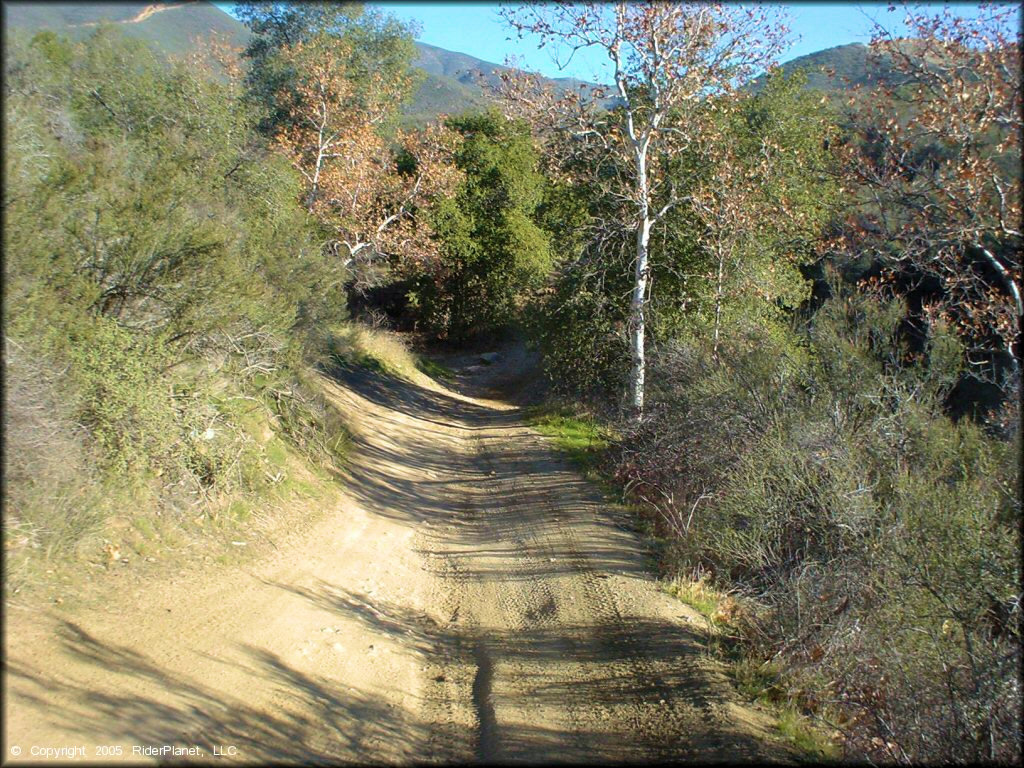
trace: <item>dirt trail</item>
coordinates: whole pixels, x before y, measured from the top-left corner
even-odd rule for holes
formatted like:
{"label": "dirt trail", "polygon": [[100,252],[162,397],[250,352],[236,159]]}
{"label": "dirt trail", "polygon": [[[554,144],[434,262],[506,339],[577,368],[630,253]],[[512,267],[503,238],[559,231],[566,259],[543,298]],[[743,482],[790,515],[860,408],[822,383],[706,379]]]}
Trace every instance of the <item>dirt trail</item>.
{"label": "dirt trail", "polygon": [[[725,679],[700,653],[702,631],[686,608],[655,587],[636,540],[613,510],[503,401],[455,393],[428,380],[398,385],[375,374],[348,372],[340,382],[324,377],[327,395],[352,423],[356,436],[344,503],[309,530],[282,543],[274,554],[242,569],[193,573],[89,611],[7,609],[4,743],[31,760],[31,748],[84,747],[85,759],[96,760],[98,747],[119,747],[127,760],[166,761],[170,756],[139,755],[133,747],[198,746],[201,758],[241,761],[370,762],[781,760],[789,755],[771,736],[767,717],[736,704]],[[470,366],[455,388],[484,396],[487,382],[507,378],[518,362],[510,359],[485,369]]]}

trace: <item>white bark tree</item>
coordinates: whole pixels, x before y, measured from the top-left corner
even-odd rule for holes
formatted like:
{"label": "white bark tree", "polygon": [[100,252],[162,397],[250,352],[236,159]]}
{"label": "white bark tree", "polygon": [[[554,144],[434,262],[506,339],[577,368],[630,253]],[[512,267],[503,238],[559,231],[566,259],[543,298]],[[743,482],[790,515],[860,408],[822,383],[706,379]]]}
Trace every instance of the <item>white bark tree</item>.
{"label": "white bark tree", "polygon": [[[786,30],[777,7],[748,8],[736,5],[696,3],[589,3],[537,3],[503,11],[504,18],[521,36],[538,35],[543,46],[550,46],[559,65],[564,68],[581,49],[597,49],[607,57],[614,81],[614,93],[625,117],[625,136],[616,132],[598,137],[631,170],[629,187],[609,192],[628,199],[635,216],[629,224],[635,231],[635,253],[628,329],[632,362],[628,400],[635,419],[642,419],[645,393],[645,311],[649,297],[652,228],[681,198],[662,175],[658,157],[682,149],[692,149],[704,138],[700,112],[707,99],[728,92],[744,79],[770,66],[781,49]],[[547,122],[546,136],[591,136],[602,133],[602,112],[576,98],[577,110],[557,109],[535,98],[522,100],[534,121]]]}

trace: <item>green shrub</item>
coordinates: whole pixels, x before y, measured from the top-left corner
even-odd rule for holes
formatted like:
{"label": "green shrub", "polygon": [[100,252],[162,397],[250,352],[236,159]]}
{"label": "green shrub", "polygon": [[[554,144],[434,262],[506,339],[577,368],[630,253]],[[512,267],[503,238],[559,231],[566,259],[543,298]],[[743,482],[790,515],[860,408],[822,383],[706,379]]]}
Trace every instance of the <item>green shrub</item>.
{"label": "green shrub", "polygon": [[67,351],[71,365],[71,379],[77,384],[77,416],[89,430],[101,449],[105,468],[114,473],[145,469],[170,461],[178,432],[171,398],[159,371],[167,359],[159,345],[150,345],[106,318],[98,318],[73,329],[67,340]]}
{"label": "green shrub", "polygon": [[959,374],[960,346],[943,327],[934,327],[922,359],[913,360],[900,348],[896,331],[904,309],[856,294],[841,293],[814,314],[808,333],[785,339],[773,333],[733,334],[717,364],[698,335],[661,348],[656,356],[649,419],[626,435],[618,448],[618,478],[652,512],[662,534],[673,537],[668,553],[676,573],[707,572],[719,588],[737,592],[755,619],[744,639],[752,655],[784,664],[791,689],[785,695],[807,707],[839,711],[848,752],[888,760],[1019,760],[1020,563],[1019,432],[1012,442],[988,435],[983,426],[966,420],[954,423],[943,412],[943,400]]}
{"label": "green shrub", "polygon": [[32,558],[67,554],[98,533],[110,509],[100,479],[93,468],[95,459],[86,433],[75,421],[72,405],[63,392],[61,372],[39,348],[22,345],[7,337],[4,352],[4,540],[9,588],[18,588],[25,575],[25,567]]}
{"label": "green shrub", "polygon": [[4,373],[15,385],[4,420],[8,445],[20,446],[19,455],[7,461],[5,543],[33,556],[66,555],[100,531],[111,510],[140,508],[138,517],[204,503],[215,509],[226,493],[244,497],[266,492],[271,458],[261,449],[276,414],[285,437],[319,463],[338,460],[347,433],[301,377],[317,326],[345,318],[345,267],[326,249],[298,200],[299,180],[284,158],[273,156],[256,130],[254,111],[228,83],[200,65],[173,64],[108,24],[76,44],[46,33],[5,47],[4,321],[7,345],[27,351]]}

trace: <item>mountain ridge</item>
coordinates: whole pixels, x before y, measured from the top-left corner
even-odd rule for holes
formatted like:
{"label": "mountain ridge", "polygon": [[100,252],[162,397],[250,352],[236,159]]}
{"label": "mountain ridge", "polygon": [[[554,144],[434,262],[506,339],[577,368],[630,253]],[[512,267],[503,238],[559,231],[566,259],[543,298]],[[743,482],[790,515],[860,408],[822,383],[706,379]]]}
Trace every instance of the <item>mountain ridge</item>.
{"label": "mountain ridge", "polygon": [[[103,19],[119,24],[128,35],[146,40],[170,55],[181,55],[193,49],[196,37],[214,32],[227,38],[229,43],[244,47],[250,36],[246,26],[207,0],[181,0],[167,3],[138,2],[130,3],[52,3],[4,2],[4,29],[50,29],[77,38],[89,34]],[[403,120],[408,124],[423,124],[442,114],[454,114],[485,107],[490,99],[486,86],[498,84],[500,73],[513,68],[416,40],[417,56],[412,65],[424,71],[423,81],[403,109]],[[885,66],[867,60],[868,47],[862,43],[850,43],[833,47],[795,58],[779,66],[785,74],[803,68],[808,74],[808,89],[836,91],[848,85],[875,82],[885,75]],[[544,78],[562,91],[595,86],[575,77]],[[756,91],[763,82],[763,75],[752,86]]]}
{"label": "mountain ridge", "polygon": [[[120,25],[127,35],[145,40],[169,55],[181,55],[193,49],[196,37],[214,32],[226,37],[232,45],[244,46],[251,35],[245,25],[206,0],[187,0],[183,2],[159,3],[146,2],[124,3],[110,2],[89,4],[9,2],[4,4],[4,29],[50,29],[73,38],[84,37],[104,20]],[[499,79],[498,72],[510,70],[506,66],[416,40],[417,55],[412,65],[424,71],[424,80],[403,109],[405,123],[425,123],[441,114],[453,114],[484,107],[489,99],[485,85],[495,85]],[[558,89],[578,88],[584,82],[573,78],[549,78]]]}

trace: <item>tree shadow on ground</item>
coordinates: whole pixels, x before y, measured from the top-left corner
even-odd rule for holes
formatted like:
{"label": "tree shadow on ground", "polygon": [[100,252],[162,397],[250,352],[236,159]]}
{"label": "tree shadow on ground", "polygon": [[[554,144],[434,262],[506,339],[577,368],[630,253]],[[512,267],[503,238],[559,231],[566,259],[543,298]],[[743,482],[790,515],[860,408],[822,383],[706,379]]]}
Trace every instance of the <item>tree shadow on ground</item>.
{"label": "tree shadow on ground", "polygon": [[[305,673],[270,651],[242,643],[248,675],[278,684],[283,696],[272,710],[245,701],[245,691],[224,691],[166,669],[157,659],[115,643],[101,641],[70,621],[61,622],[58,632],[65,654],[88,666],[110,672],[111,689],[100,690],[24,663],[7,664],[8,683],[22,702],[33,704],[61,731],[95,743],[124,743],[145,746],[198,746],[206,753],[198,758],[164,758],[161,762],[207,762],[216,748],[237,747],[237,759],[250,763],[375,764],[383,760],[382,752],[406,765],[435,759],[426,746],[435,724],[422,721],[419,712],[391,707],[387,702],[326,677]],[[538,628],[522,632],[487,632],[486,651],[499,670],[513,664],[524,705],[539,715],[528,724],[495,722],[498,761],[612,763],[634,763],[651,754],[630,738],[583,726],[568,734],[543,716],[543,712],[564,707],[569,700],[597,708],[635,696],[656,701],[667,696],[685,697],[691,705],[708,711],[708,728],[686,743],[662,744],[660,759],[698,759],[702,761],[748,761],[763,758],[754,738],[726,729],[711,713],[716,702],[708,700],[699,670],[680,662],[675,677],[639,681],[631,664],[643,637],[655,638],[665,627],[640,622],[624,636],[604,628],[597,636],[593,627]],[[282,586],[326,608],[355,617],[376,633],[410,635],[424,652],[448,654],[465,664],[479,664],[479,655],[462,639],[453,641],[440,626],[415,613],[322,583],[308,590]],[[592,640],[569,639],[573,661],[594,671],[567,681],[545,673],[546,665],[565,664],[566,636],[574,633]],[[667,644],[664,637],[656,641],[658,655],[693,658],[694,638],[681,634]],[[135,685],[120,684],[118,678],[130,679]]]}
{"label": "tree shadow on ground", "polygon": [[7,666],[9,681],[22,701],[35,704],[59,730],[89,740],[160,746],[164,745],[199,746],[210,760],[215,747],[236,746],[239,758],[247,762],[336,763],[341,755],[347,761],[378,762],[372,746],[384,741],[414,761],[428,725],[410,720],[409,713],[398,713],[382,700],[329,679],[302,672],[267,650],[241,644],[249,663],[246,670],[250,676],[275,682],[285,694],[283,705],[271,711],[245,702],[245,691],[224,691],[169,671],[158,660],[124,646],[99,640],[71,621],[62,621],[57,630],[65,653],[79,663],[110,671],[110,690],[100,690],[22,663]]}
{"label": "tree shadow on ground", "polygon": [[[482,657],[499,682],[493,694],[496,713],[492,727],[496,752],[487,757],[502,761],[631,763],[660,760],[763,762],[767,756],[762,739],[736,726],[721,714],[728,703],[723,686],[710,680],[707,667],[700,662],[704,648],[702,636],[672,623],[640,616],[616,615],[595,623],[579,624],[542,616],[534,625],[513,629],[490,626],[463,628],[454,624],[442,625],[424,613],[322,582],[307,588],[281,584],[274,585],[308,600],[320,609],[357,619],[370,632],[400,638],[428,657],[438,658],[451,667],[460,665],[478,676]],[[558,727],[559,714],[569,709],[607,712],[613,718],[632,712],[651,719],[647,733],[628,722],[589,728],[585,718],[569,730]],[[682,714],[702,726],[677,742],[658,741],[664,733],[679,730],[662,728],[660,722]],[[501,717],[505,711],[530,711],[530,723],[508,722]],[[623,707],[625,702],[640,702],[635,708]],[[501,685],[501,679],[513,681],[513,685]]]}

